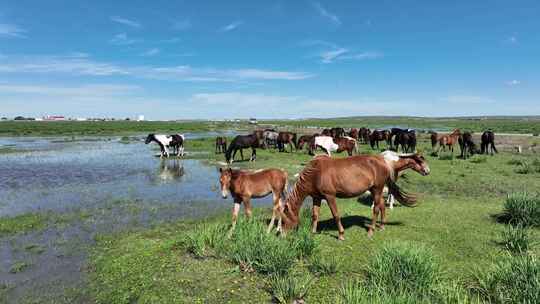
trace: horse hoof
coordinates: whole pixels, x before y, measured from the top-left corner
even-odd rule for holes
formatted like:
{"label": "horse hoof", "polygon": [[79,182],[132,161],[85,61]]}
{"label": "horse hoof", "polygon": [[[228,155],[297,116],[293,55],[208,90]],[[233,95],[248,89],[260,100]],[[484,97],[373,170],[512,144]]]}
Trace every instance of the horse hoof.
{"label": "horse hoof", "polygon": [[370,240],[373,236],[373,230],[369,229],[371,230],[369,230],[367,235]]}
{"label": "horse hoof", "polygon": [[345,239],[343,235],[339,235],[338,238],[339,241],[345,241]]}

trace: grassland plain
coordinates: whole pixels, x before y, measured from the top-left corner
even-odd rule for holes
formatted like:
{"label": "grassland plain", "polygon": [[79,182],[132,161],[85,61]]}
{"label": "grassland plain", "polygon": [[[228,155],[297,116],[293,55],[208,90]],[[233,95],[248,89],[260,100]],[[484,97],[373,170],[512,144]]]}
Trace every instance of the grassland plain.
{"label": "grassland plain", "polygon": [[[468,160],[453,158],[440,160],[433,156],[427,156],[433,173],[425,178],[411,171],[401,182],[405,188],[421,194],[421,204],[416,208],[397,207],[388,213],[388,224],[385,232],[377,232],[371,241],[366,235],[366,227],[371,214],[369,196],[353,199],[340,199],[338,205],[346,231],[346,241],[338,242],[335,225],[328,209],[323,207],[319,234],[313,236],[318,244],[317,254],[310,258],[300,258],[291,271],[297,276],[313,278],[305,298],[306,303],[334,303],[343,283],[363,279],[369,262],[389,243],[399,241],[413,247],[422,246],[429,249],[440,266],[443,278],[465,290],[472,288],[476,274],[486,270],[508,254],[501,242],[501,235],[507,226],[497,221],[508,193],[540,189],[539,173],[520,174],[516,172],[516,162],[535,159],[534,155],[515,155],[504,153],[492,157],[476,156]],[[200,221],[187,222],[183,221],[149,230],[101,237],[95,249],[92,262],[92,291],[99,303],[259,303],[272,301],[272,277],[252,271],[244,272],[232,261],[219,254],[200,258],[190,253],[183,241],[188,234],[200,231]],[[304,153],[281,153],[271,150],[259,150],[257,162],[238,162],[233,165],[250,169],[272,167],[286,168],[292,178],[312,158]],[[326,275],[311,274],[312,258],[331,259],[337,264],[336,274]],[[228,225],[228,214],[201,220],[208,225]],[[201,150],[212,150],[212,139],[192,140],[193,146]],[[224,155],[209,154],[207,161],[218,166]],[[269,220],[271,210],[261,207],[254,212]],[[530,236],[534,244],[540,237],[540,231],[532,228]],[[427,138],[421,138],[421,149],[429,151]],[[534,256],[540,253],[538,246],[533,246],[529,253]],[[361,152],[376,153],[363,145]],[[309,208],[311,204],[307,200],[303,208]]]}
{"label": "grassland plain", "polygon": [[[385,232],[377,232],[372,240],[366,238],[366,226],[371,215],[369,195],[358,199],[340,199],[338,205],[346,231],[346,242],[337,242],[337,232],[328,208],[322,208],[320,233],[313,236],[317,244],[316,254],[298,258],[291,270],[294,276],[310,278],[305,299],[307,303],[334,303],[344,283],[364,280],[369,263],[387,245],[396,241],[404,242],[407,246],[429,248],[440,267],[443,279],[468,290],[475,285],[474,280],[476,274],[489,269],[497,261],[508,255],[501,237],[507,226],[497,221],[508,193],[540,189],[540,170],[521,171],[519,166],[524,163],[536,164],[539,157],[534,154],[515,155],[505,152],[492,157],[476,156],[467,161],[448,156],[442,159],[429,155],[430,149],[427,137],[421,137],[420,148],[427,156],[433,173],[426,178],[412,172],[399,182],[407,189],[421,194],[421,204],[416,208],[397,207],[388,213],[388,224]],[[60,297],[28,298],[27,303],[224,303],[264,303],[276,300],[272,289],[274,277],[254,271],[246,271],[226,255],[220,254],[198,257],[188,250],[185,241],[189,235],[198,232],[202,224],[213,226],[226,226],[230,222],[229,213],[207,218],[170,223],[151,228],[137,229],[99,236],[88,266],[90,282],[88,289],[70,290]],[[274,167],[286,169],[292,179],[311,158],[306,152],[280,153],[273,150],[258,150],[257,162],[236,162],[233,166],[251,169]],[[42,215],[22,215],[15,226],[12,218],[0,218],[0,226],[5,235],[21,233],[58,222]],[[190,140],[187,144],[188,158],[196,158],[216,167],[222,165],[223,155],[214,154],[213,138]],[[314,259],[336,264],[327,275],[320,273]],[[260,221],[269,220],[271,211],[266,208],[256,208],[255,213]],[[115,129],[111,126],[110,134],[124,134],[136,132],[150,132],[150,130]],[[539,228],[530,228],[531,245],[537,243],[540,238]],[[539,246],[532,245],[529,251],[532,256],[540,254]],[[2,303],[2,294],[9,291],[10,286],[0,285],[0,303]],[[361,144],[361,153],[378,153]],[[214,130],[197,125],[193,131]],[[158,130],[177,130],[176,125]],[[307,199],[303,208],[310,209],[310,203]],[[387,125],[402,125],[393,120]],[[444,127],[455,126],[449,123]],[[538,140],[531,136],[530,141]]]}
{"label": "grassland plain", "polygon": [[[148,132],[193,132],[218,131],[232,129],[247,129],[253,127],[245,122],[180,121],[105,121],[101,122],[83,121],[61,121],[55,122],[33,121],[1,121],[0,126],[0,136],[48,136],[71,135],[118,135]],[[540,134],[540,117],[536,116],[530,117],[498,117],[476,118],[431,118],[409,117],[355,117],[328,119],[267,120],[260,120],[261,125],[294,128],[303,128],[312,126],[327,127],[337,126],[346,127],[363,127],[378,128],[392,126],[397,126],[423,129],[448,130],[456,128],[478,132],[488,129],[501,133],[509,133]]]}

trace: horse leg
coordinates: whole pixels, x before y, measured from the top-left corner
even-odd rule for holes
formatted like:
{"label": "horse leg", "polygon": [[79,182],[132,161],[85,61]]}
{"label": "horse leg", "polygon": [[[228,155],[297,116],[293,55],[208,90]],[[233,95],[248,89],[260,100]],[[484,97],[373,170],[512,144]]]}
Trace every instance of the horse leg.
{"label": "horse leg", "polygon": [[243,150],[244,149],[240,148],[240,153],[242,162],[244,159],[243,154]]}
{"label": "horse leg", "polygon": [[312,217],[312,233],[316,233],[317,232],[317,228],[319,217],[321,203],[321,199],[319,198],[313,198]]}
{"label": "horse leg", "polygon": [[[274,225],[274,223],[280,207],[280,194],[274,191],[273,192],[273,206],[272,215],[267,231],[267,233],[270,233]],[[280,229],[280,225],[278,222],[278,232]]]}
{"label": "horse leg", "polygon": [[234,148],[233,154],[231,159],[230,162],[231,163],[234,161],[236,153],[237,153],[238,149]]}
{"label": "horse leg", "polygon": [[233,231],[234,231],[237,221],[239,210],[240,210],[241,200],[237,199],[235,199],[235,200],[232,211],[232,225],[230,230],[228,234],[229,238],[231,236]]}
{"label": "horse leg", "polygon": [[491,142],[492,156],[493,154],[493,150],[495,153],[499,153],[498,152],[494,144],[494,142]]}
{"label": "horse leg", "polygon": [[255,161],[256,159],[256,149],[252,147],[252,155],[250,161]]}
{"label": "horse leg", "polygon": [[344,229],[342,225],[336,203],[336,197],[334,196],[326,196],[326,200],[330,208],[335,221],[338,229],[339,234],[338,239],[341,240],[345,240],[344,235]]}
{"label": "horse leg", "polygon": [[[376,226],[376,221],[379,215],[379,211],[381,210],[382,189],[376,189],[373,188],[369,191],[371,191],[373,197],[374,203],[374,207],[372,210],[372,219],[371,224],[368,230],[368,236],[370,239],[373,235],[374,230]],[[383,204],[384,206],[384,200],[383,202],[382,200]]]}
{"label": "horse leg", "polygon": [[245,196],[244,198],[243,196],[244,210],[245,214],[248,220],[251,220],[252,216],[252,208],[249,196]]}

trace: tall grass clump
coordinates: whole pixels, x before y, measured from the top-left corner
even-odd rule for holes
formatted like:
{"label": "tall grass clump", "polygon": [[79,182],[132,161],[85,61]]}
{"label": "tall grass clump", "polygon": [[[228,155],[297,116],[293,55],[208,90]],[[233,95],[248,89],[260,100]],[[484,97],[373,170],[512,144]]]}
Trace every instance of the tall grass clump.
{"label": "tall grass clump", "polygon": [[304,303],[304,299],[312,283],[312,279],[308,277],[298,276],[290,274],[284,275],[286,276],[272,275],[269,280],[270,288],[271,292],[275,302],[283,304],[295,304]]}
{"label": "tall grass clump", "polygon": [[396,296],[403,295],[408,295],[420,299],[431,296],[435,293],[441,280],[440,276],[441,270],[431,251],[424,247],[405,243],[395,242],[383,247],[379,253],[370,260],[366,273],[366,285],[369,289],[376,290],[377,292]]}
{"label": "tall grass clump", "polygon": [[313,274],[318,275],[331,275],[337,273],[340,262],[337,257],[333,255],[328,258],[324,258],[321,254],[321,256],[316,256],[312,258],[308,268]]}
{"label": "tall grass clump", "polygon": [[534,168],[529,162],[525,161],[523,161],[518,165],[514,171],[519,174],[529,174],[534,172]]}
{"label": "tall grass clump", "polygon": [[507,250],[514,254],[520,254],[527,253],[531,245],[530,235],[528,229],[520,225],[515,226],[509,225],[506,230],[502,231],[502,243]]}
{"label": "tall grass clump", "polygon": [[533,194],[526,192],[516,192],[508,195],[504,205],[504,210],[502,216],[503,220],[513,225],[521,225],[525,227],[532,226],[540,226],[540,198],[537,194]]}
{"label": "tall grass clump", "polygon": [[474,155],[470,160],[470,162],[477,164],[484,163],[486,163],[488,159],[485,155]]}
{"label": "tall grass clump", "polygon": [[262,220],[255,220],[247,222],[240,222],[237,226],[233,234],[228,247],[226,248],[227,254],[231,260],[238,264],[243,271],[255,271],[265,274],[287,274],[296,262],[298,258],[310,256],[315,250],[318,244],[313,240],[312,234],[307,234],[301,229],[295,232],[292,232],[285,238],[266,233]]}
{"label": "tall grass clump", "polygon": [[450,153],[441,153],[439,156],[439,160],[452,160],[454,159],[454,155]]}
{"label": "tall grass clump", "polygon": [[494,266],[490,271],[484,272],[477,276],[475,281],[476,285],[472,290],[475,292],[488,303],[540,303],[540,263],[536,257],[528,255],[517,255],[515,256],[508,256]]}
{"label": "tall grass clump", "polygon": [[312,256],[316,251],[318,247],[318,242],[314,237],[311,231],[311,214],[310,209],[304,208],[301,212],[300,217],[300,221],[299,226],[297,230],[291,233],[291,238],[293,245],[297,253],[297,258],[304,258]]}
{"label": "tall grass clump", "polygon": [[185,242],[186,250],[192,254],[196,257],[201,258],[211,256],[217,256],[217,251],[224,247],[224,237],[226,234],[226,227],[223,225],[214,225],[202,224],[197,227],[191,232],[186,236]]}

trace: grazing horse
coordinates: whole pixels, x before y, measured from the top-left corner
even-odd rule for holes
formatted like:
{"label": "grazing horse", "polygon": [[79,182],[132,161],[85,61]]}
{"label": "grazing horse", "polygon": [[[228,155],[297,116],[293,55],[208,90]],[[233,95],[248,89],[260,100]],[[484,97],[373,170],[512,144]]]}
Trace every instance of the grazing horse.
{"label": "grazing horse", "polygon": [[399,147],[401,144],[402,152],[407,153],[411,153],[415,152],[416,148],[417,142],[416,132],[413,130],[408,129],[410,130],[403,130],[395,134],[394,144],[394,148],[397,153],[399,151]]}
{"label": "grazing horse", "polygon": [[285,152],[285,145],[289,143],[290,147],[291,153],[293,152],[293,147],[296,151],[297,149],[297,145],[296,140],[297,134],[292,132],[279,132],[277,140],[278,147],[280,152]]}
{"label": "grazing horse", "polygon": [[379,141],[385,141],[387,144],[387,148],[391,148],[391,135],[390,131],[386,130],[374,130],[370,135],[369,137],[370,143],[372,149],[375,149],[375,145],[379,150]]}
{"label": "grazing horse", "polygon": [[168,148],[171,147],[173,148],[173,154],[176,150],[177,155],[184,156],[184,145],[183,147],[184,139],[184,135],[178,134],[171,135],[153,134],[153,133],[148,135],[145,141],[145,144],[149,144],[153,141],[159,145],[160,149],[160,156],[161,158],[165,157],[169,157],[169,152]]}
{"label": "grazing horse", "polygon": [[[489,130],[488,130],[484,132],[483,133],[481,137],[481,153],[484,154],[489,154],[493,155],[493,152],[498,153],[494,143],[495,139],[495,135],[493,131]],[[491,147],[491,151],[489,151],[490,149]]]}
{"label": "grazing horse", "polygon": [[430,131],[431,135],[430,136],[432,148],[432,151],[435,151],[435,148],[437,144],[439,139],[438,134],[438,133],[434,131]]}
{"label": "grazing horse", "polygon": [[227,149],[227,141],[226,137],[216,137],[215,146],[215,152],[216,154],[225,153]]}
{"label": "grazing horse", "polygon": [[297,147],[298,150],[302,150],[305,144],[306,146],[307,144],[308,150],[309,150],[311,146],[314,142],[314,138],[317,136],[319,136],[319,134],[315,133],[317,134],[309,135],[304,135],[300,136],[298,140]]}
{"label": "grazing horse", "polygon": [[476,153],[477,153],[477,148],[473,140],[471,132],[466,131],[463,134],[458,140],[461,150],[461,158],[466,159],[470,156]]}
{"label": "grazing horse", "polygon": [[321,135],[325,136],[329,136],[333,137],[332,134],[332,133],[331,129],[326,128],[322,130]]}
{"label": "grazing horse", "polygon": [[259,146],[259,140],[255,134],[251,134],[249,135],[239,135],[234,138],[230,144],[225,154],[225,158],[228,163],[232,163],[237,151],[240,150],[241,159],[244,160],[243,153],[244,148],[252,148],[252,153],[250,161],[254,161],[256,158],[256,150]]}
{"label": "grazing horse", "polygon": [[323,199],[327,201],[339,231],[339,240],[344,240],[344,229],[341,222],[335,198],[350,198],[357,197],[369,190],[372,194],[375,202],[371,224],[368,231],[368,236],[372,237],[379,212],[381,216],[381,228],[384,228],[385,220],[385,208],[383,196],[383,191],[385,184],[388,188],[390,193],[403,205],[412,207],[416,205],[416,197],[403,191],[395,182],[395,177],[402,171],[410,168],[425,176],[430,173],[429,166],[423,156],[416,154],[399,155],[396,161],[387,161],[382,155],[360,155],[343,158],[331,158],[327,156],[317,156],[302,170],[296,183],[286,198],[284,209],[282,213],[283,228],[284,232],[297,226],[299,221],[299,211],[306,197],[311,196],[313,200],[312,219],[312,231],[316,233],[321,202]]}
{"label": "grazing horse", "polygon": [[437,153],[437,155],[441,148],[442,148],[444,152],[447,146],[453,155],[454,150],[454,144],[458,142],[460,137],[461,137],[461,133],[460,129],[455,129],[452,133],[445,135],[440,136],[438,140],[439,146]]}
{"label": "grazing horse", "polygon": [[275,148],[277,147],[277,141],[279,134],[278,132],[273,129],[265,129],[263,133],[263,136],[265,141],[266,147],[270,147],[271,146]]}
{"label": "grazing horse", "polygon": [[253,171],[234,170],[230,168],[226,169],[220,168],[220,181],[222,196],[225,200],[230,192],[234,200],[234,205],[232,213],[232,226],[231,231],[234,230],[236,223],[241,203],[244,203],[244,210],[247,217],[250,218],[252,213],[250,198],[261,198],[273,193],[273,211],[271,220],[269,224],[267,232],[272,231],[276,217],[278,218],[278,231],[281,231],[281,218],[279,214],[283,206],[281,198],[285,196],[285,192],[288,184],[288,175],[286,171],[279,169],[268,169]]}
{"label": "grazing horse", "polygon": [[336,152],[339,148],[339,146],[335,143],[333,138],[330,136],[324,136],[320,135],[322,136],[315,136],[312,144],[310,144],[309,151],[309,155],[314,155],[314,150],[319,147],[329,156],[331,156],[331,152]]}
{"label": "grazing horse", "polygon": [[335,128],[331,128],[330,133],[331,131],[331,135],[333,138],[337,138],[345,136],[345,130],[343,128],[339,127],[333,127]]}
{"label": "grazing horse", "polygon": [[336,153],[340,153],[344,151],[347,151],[348,155],[351,156],[353,155],[353,151],[357,153],[357,144],[355,139],[350,137],[340,137],[334,139],[334,143],[338,145],[338,149],[337,149]]}
{"label": "grazing horse", "polygon": [[348,133],[348,137],[349,135],[352,139],[353,138],[358,141],[359,139],[359,133],[358,129],[354,128],[351,128],[349,132]]}
{"label": "grazing horse", "polygon": [[372,131],[368,128],[362,127],[359,130],[359,136],[363,144],[368,144],[370,140],[369,140],[371,132]]}

